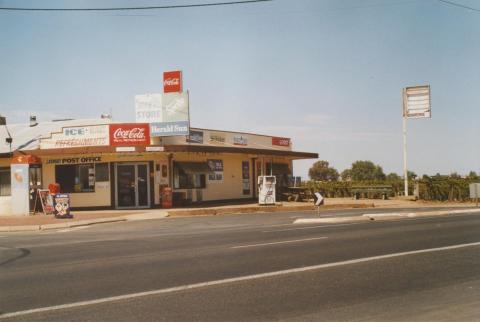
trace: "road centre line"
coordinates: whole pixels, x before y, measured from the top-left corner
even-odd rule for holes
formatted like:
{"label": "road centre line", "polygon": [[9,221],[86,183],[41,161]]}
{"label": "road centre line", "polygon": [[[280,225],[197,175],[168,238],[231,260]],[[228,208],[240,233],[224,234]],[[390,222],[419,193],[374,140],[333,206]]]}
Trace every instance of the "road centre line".
{"label": "road centre line", "polygon": [[480,242],[461,244],[456,245],[410,251],[376,256],[356,259],[297,268],[257,274],[244,276],[191,284],[168,288],[128,294],[117,296],[108,297],[59,305],[38,308],[21,311],[0,314],[0,319],[27,315],[32,314],[80,307],[131,299],[149,296],[164,294],[181,291],[202,288],[212,286],[252,280],[264,278],[280,276],[295,273],[307,272],[320,269],[354,264],[411,255],[449,250],[464,248],[469,247],[480,246]]}
{"label": "road centre line", "polygon": [[314,237],[316,238],[312,238],[302,239],[292,240],[276,242],[263,243],[257,244],[244,245],[229,247],[232,249],[244,248],[253,247],[263,246],[281,244],[298,242],[316,240],[329,238],[327,237]]}

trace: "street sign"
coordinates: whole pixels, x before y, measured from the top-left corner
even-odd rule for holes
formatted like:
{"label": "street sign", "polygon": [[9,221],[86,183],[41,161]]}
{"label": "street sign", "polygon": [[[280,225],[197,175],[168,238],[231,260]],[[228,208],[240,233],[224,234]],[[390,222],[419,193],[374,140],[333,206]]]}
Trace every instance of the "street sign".
{"label": "street sign", "polygon": [[322,195],[318,192],[315,192],[315,206],[319,206],[323,204],[324,203],[324,199]]}

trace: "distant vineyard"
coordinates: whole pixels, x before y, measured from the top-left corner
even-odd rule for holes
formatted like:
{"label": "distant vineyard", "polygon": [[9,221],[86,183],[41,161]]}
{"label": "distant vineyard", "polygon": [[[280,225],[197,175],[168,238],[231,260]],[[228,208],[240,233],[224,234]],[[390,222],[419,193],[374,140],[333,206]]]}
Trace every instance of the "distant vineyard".
{"label": "distant vineyard", "polygon": [[[421,179],[409,182],[409,195],[413,195],[416,185],[418,188],[419,199],[426,200],[449,201],[467,201],[469,198],[469,184],[478,181],[473,179],[465,178],[454,178],[447,176],[437,176],[429,177],[425,176]],[[337,197],[353,197],[352,188],[358,186],[372,186],[387,185],[392,187],[392,196],[399,196],[404,194],[404,184],[403,180],[394,180],[359,182],[348,181],[332,182],[312,181],[305,182],[306,187],[313,192],[317,191],[321,192],[324,196],[332,198]],[[368,196],[374,198],[379,196]]]}

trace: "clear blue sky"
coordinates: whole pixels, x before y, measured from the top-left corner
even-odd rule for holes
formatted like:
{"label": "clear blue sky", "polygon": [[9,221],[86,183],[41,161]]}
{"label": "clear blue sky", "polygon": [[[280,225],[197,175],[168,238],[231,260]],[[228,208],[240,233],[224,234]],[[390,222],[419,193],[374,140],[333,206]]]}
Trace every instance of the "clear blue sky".
{"label": "clear blue sky", "polygon": [[[409,168],[419,174],[480,172],[480,40],[480,13],[443,4],[435,0],[295,0],[278,0],[265,3],[199,8],[122,12],[0,12],[0,112],[10,123],[26,122],[30,114],[37,115],[40,121],[66,117],[91,118],[111,110],[116,121],[134,121],[134,94],[162,91],[162,71],[181,69],[184,75],[184,88],[190,90],[191,125],[197,127],[255,132],[292,138],[295,150],[314,152],[341,171],[354,161],[367,159],[381,165],[386,172],[402,172],[401,87],[430,83],[432,90],[432,119],[408,120]],[[20,1],[0,0],[0,6],[43,7],[94,7],[183,4],[214,2],[218,0],[151,1]],[[295,174],[305,176],[312,160],[295,162]],[[462,4],[480,8],[479,1],[454,0]]]}

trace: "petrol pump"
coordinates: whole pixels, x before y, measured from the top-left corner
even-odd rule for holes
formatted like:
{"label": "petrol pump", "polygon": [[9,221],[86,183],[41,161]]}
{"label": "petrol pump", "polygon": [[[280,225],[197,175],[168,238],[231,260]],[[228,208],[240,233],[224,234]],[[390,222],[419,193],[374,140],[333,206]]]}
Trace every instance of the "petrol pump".
{"label": "petrol pump", "polygon": [[41,161],[38,157],[31,155],[20,155],[13,158],[11,165],[12,211],[13,215],[29,215],[30,211],[33,211],[35,197],[36,197],[37,190],[42,188],[42,176]]}
{"label": "petrol pump", "polygon": [[276,193],[275,189],[276,183],[276,177],[272,175],[268,176],[259,176],[258,179],[258,190],[259,204],[262,205],[268,205],[275,204],[276,200]]}

